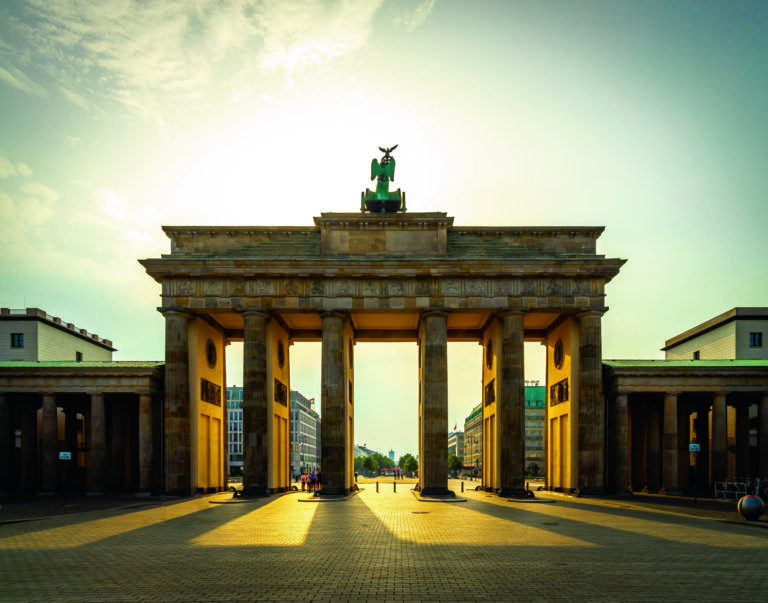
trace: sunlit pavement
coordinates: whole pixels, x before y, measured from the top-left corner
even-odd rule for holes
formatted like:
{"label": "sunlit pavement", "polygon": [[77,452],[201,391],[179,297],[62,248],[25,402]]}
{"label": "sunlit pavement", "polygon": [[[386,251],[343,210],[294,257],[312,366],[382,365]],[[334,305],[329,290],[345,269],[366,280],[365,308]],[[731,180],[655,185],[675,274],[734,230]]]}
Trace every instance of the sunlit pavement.
{"label": "sunlit pavement", "polygon": [[420,502],[410,490],[413,484],[388,482],[360,484],[361,492],[341,502],[299,504],[300,492],[255,501],[235,502],[227,493],[138,508],[103,511],[0,526],[0,600],[17,601],[398,601],[623,600],[708,601],[765,600],[768,589],[768,530],[746,524],[638,508],[613,501],[576,500],[542,494],[536,502],[512,502],[466,488],[463,503]]}

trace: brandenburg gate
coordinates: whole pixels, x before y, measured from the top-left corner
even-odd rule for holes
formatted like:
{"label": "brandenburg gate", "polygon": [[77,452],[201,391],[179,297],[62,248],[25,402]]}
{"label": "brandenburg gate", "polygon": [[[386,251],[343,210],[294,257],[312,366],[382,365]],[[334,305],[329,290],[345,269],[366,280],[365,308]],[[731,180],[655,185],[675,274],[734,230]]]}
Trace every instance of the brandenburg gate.
{"label": "brandenburg gate", "polygon": [[546,347],[548,396],[547,423],[548,487],[594,494],[605,490],[605,406],[602,389],[601,318],[605,310],[605,286],[618,272],[625,260],[604,258],[595,248],[603,227],[459,227],[444,212],[406,213],[404,194],[387,188],[395,173],[391,149],[382,149],[385,157],[371,165],[378,189],[362,194],[360,213],[321,213],[310,227],[204,226],[164,226],[171,243],[170,254],[140,262],[162,287],[162,306],[166,329],[164,482],[166,492],[180,494],[224,489],[226,472],[225,346],[232,341],[244,341],[243,381],[244,494],[262,494],[289,489],[289,437],[290,345],[302,341],[322,341],[321,394],[321,496],[347,495],[353,488],[354,350],[358,341],[414,341],[419,347],[419,489],[423,497],[451,496],[447,482],[447,343],[453,341],[474,341],[483,346],[482,379],[483,427],[482,486],[509,497],[524,495],[524,341],[542,342]]}

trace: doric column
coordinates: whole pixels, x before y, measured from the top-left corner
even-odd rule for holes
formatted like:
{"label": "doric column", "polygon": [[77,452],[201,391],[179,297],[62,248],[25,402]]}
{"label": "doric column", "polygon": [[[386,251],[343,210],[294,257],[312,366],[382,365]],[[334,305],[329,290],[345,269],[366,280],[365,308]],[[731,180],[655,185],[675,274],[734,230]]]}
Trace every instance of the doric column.
{"label": "doric column", "polygon": [[422,456],[419,461],[421,496],[442,496],[452,494],[447,485],[447,439],[448,429],[447,396],[447,314],[442,311],[428,311],[421,315],[420,334],[421,375],[422,441]]}
{"label": "doric column", "polygon": [[663,445],[663,493],[670,495],[679,495],[681,492],[678,477],[678,457],[679,453],[678,434],[678,418],[677,397],[677,393],[667,393],[664,398]]}
{"label": "doric column", "polygon": [[736,450],[735,467],[735,475],[741,477],[747,477],[751,475],[750,470],[749,447],[749,405],[744,401],[742,401],[735,406],[736,419],[735,432],[735,446]]}
{"label": "doric column", "polygon": [[758,409],[759,414],[758,441],[759,456],[758,467],[758,472],[760,476],[768,476],[768,392],[764,392],[760,395]]}
{"label": "doric column", "polygon": [[601,311],[587,311],[577,315],[579,322],[579,369],[578,416],[578,491],[583,494],[604,492],[604,403],[602,388]]}
{"label": "doric column", "polygon": [[615,470],[616,482],[615,487],[616,493],[621,495],[629,493],[630,489],[629,476],[629,464],[630,460],[629,451],[629,419],[628,398],[628,394],[618,394],[615,400],[615,410],[616,420],[615,427],[616,431],[615,435],[616,439],[616,472]]}
{"label": "doric column", "polygon": [[58,446],[58,433],[56,400],[54,395],[43,395],[43,401],[42,424],[42,492],[46,494],[55,492],[57,472],[56,470]]}
{"label": "doric column", "polygon": [[189,365],[188,322],[191,316],[181,309],[162,309],[166,324],[165,383],[165,488],[168,493],[183,496],[190,495],[192,487],[191,468],[191,427],[189,381]]}
{"label": "doric column", "polygon": [[712,461],[711,476],[712,482],[725,481],[728,475],[727,454],[726,393],[714,393],[712,407],[712,448],[711,455]]}
{"label": "doric column", "polygon": [[106,426],[104,394],[91,394],[90,456],[90,469],[89,494],[100,494],[105,490],[106,484]]}
{"label": "doric column", "polygon": [[30,403],[22,403],[19,408],[21,416],[21,466],[20,475],[21,489],[26,492],[31,492],[37,490],[38,486],[38,441],[37,410],[35,405]]}
{"label": "doric column", "polygon": [[6,493],[10,491],[11,487],[11,476],[13,444],[9,394],[0,391],[0,493]]}
{"label": "doric column", "polygon": [[499,359],[497,414],[498,419],[497,434],[499,441],[499,464],[500,487],[499,496],[525,496],[525,433],[524,429],[525,409],[524,378],[524,313],[517,311],[503,313],[500,317],[501,323],[501,349]]}
{"label": "doric column", "polygon": [[348,479],[347,472],[346,442],[347,420],[347,388],[344,357],[344,330],[347,316],[340,312],[321,313],[322,323],[321,404],[321,495],[346,495]]}
{"label": "doric column", "polygon": [[152,488],[152,459],[153,455],[152,436],[152,397],[148,394],[141,394],[139,397],[139,490],[145,493],[149,493]]}
{"label": "doric column", "polygon": [[689,490],[692,484],[689,479],[690,457],[689,451],[690,437],[690,416],[691,412],[689,403],[683,400],[678,397],[677,404],[678,430],[677,428],[678,438],[678,485],[681,491]]}
{"label": "doric column", "polygon": [[661,456],[661,438],[660,413],[656,401],[652,400],[647,403],[647,435],[646,468],[646,479],[644,491],[649,492],[658,491],[660,488],[660,483],[659,468]]}
{"label": "doric column", "polygon": [[243,438],[244,450],[243,473],[243,492],[250,495],[257,494],[268,494],[269,460],[267,374],[267,325],[268,315],[264,309],[250,309],[242,312],[244,321],[243,380],[244,384],[243,401]]}
{"label": "doric column", "polygon": [[227,372],[226,365],[227,347],[231,344],[230,340],[225,338],[223,342],[222,365],[223,385],[222,384],[224,410],[223,414],[221,441],[223,448],[222,469],[223,483],[223,487],[225,491],[229,489],[228,477],[229,471],[229,439],[228,422],[229,410],[227,402],[227,385],[226,378]]}

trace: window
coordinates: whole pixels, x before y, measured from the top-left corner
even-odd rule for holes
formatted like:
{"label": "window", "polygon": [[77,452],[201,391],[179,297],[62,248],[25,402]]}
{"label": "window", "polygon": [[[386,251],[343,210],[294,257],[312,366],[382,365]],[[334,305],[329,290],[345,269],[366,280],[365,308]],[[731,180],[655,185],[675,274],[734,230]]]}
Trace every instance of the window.
{"label": "window", "polygon": [[762,347],[762,332],[751,332],[749,335],[749,343],[750,347]]}
{"label": "window", "polygon": [[693,359],[695,360],[699,360],[700,358],[700,350],[699,352],[698,350],[693,352]]}
{"label": "window", "polygon": [[24,333],[11,333],[11,348],[24,348]]}
{"label": "window", "polygon": [[77,362],[81,362],[83,359],[83,353],[78,351],[76,351],[75,356],[77,358],[75,358]]}

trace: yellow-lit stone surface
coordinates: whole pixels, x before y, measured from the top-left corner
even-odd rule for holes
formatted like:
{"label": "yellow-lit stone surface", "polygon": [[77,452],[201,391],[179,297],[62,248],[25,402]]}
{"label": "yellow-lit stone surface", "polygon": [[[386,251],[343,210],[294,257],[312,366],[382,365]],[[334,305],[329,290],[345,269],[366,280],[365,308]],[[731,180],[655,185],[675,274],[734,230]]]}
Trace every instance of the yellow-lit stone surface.
{"label": "yellow-lit stone surface", "polygon": [[[300,503],[300,492],[239,503],[222,493],[138,508],[97,512],[0,526],[0,599],[12,601],[307,601],[488,601],[531,600],[648,601],[763,600],[768,584],[763,568],[768,557],[768,530],[739,521],[721,521],[725,511],[702,517],[662,511],[625,501],[576,499],[543,493],[535,502],[511,502],[480,491],[465,490],[466,503],[420,503],[409,489],[413,484],[381,482],[378,494],[374,483],[361,483],[362,492],[341,502]],[[458,492],[461,483],[452,479],[448,486]]]}

